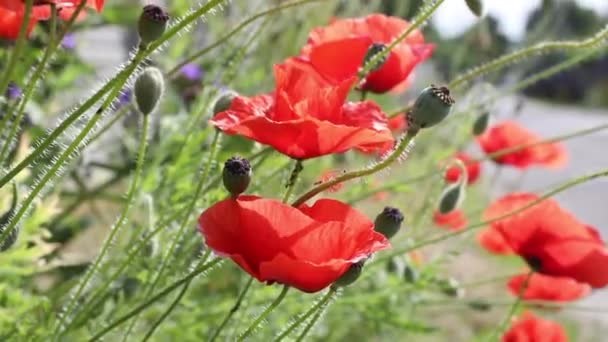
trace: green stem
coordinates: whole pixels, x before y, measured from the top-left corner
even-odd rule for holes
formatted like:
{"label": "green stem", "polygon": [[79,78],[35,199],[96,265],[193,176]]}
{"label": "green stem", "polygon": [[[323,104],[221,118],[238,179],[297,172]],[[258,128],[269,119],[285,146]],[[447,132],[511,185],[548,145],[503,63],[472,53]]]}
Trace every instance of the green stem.
{"label": "green stem", "polygon": [[289,199],[294,189],[298,179],[299,175],[303,169],[302,160],[296,160],[296,162],[294,168],[291,173],[287,183],[286,186],[286,191],[283,198],[283,203],[286,203]]}
{"label": "green stem", "polygon": [[89,143],[90,143],[98,139],[113,126],[113,125],[127,114],[131,108],[130,106],[127,106],[120,108],[117,113],[115,113],[111,119],[106,123],[93,135],[89,141]]}
{"label": "green stem", "polygon": [[[176,248],[177,248],[190,218],[190,215],[200,197],[201,191],[208,178],[213,165],[219,144],[221,135],[221,131],[215,130],[214,135],[205,169],[199,180],[195,193],[191,200],[189,205],[182,213],[183,217],[176,233],[169,247],[162,260],[162,262],[151,284],[146,293],[146,297],[150,296],[153,292],[164,274],[165,270],[169,264]],[[136,324],[138,320],[138,316],[132,320],[123,340],[126,340],[130,332]]]}
{"label": "green stem", "polygon": [[126,314],[113,321],[100,331],[94,334],[89,340],[89,342],[98,341],[109,332],[135,316],[139,315],[143,311],[178,288],[187,283],[202,273],[203,273],[219,263],[221,259],[217,258],[203,265],[184,277],[170,285],[153,296],[145,302],[141,304]]}
{"label": "green stem", "polygon": [[5,93],[15,70],[15,68],[20,59],[24,49],[27,38],[27,30],[30,23],[33,7],[34,0],[25,0],[25,7],[21,24],[19,31],[18,37],[12,54],[6,66],[4,66],[5,70],[0,81],[0,95],[6,94]]}
{"label": "green stem", "polygon": [[387,253],[374,259],[373,264],[379,264],[379,262],[385,261],[395,256],[405,254],[420,248],[440,242],[472,231],[479,228],[487,226],[492,223],[510,217],[530,208],[558,194],[581,184],[600,178],[608,176],[608,170],[604,170],[599,172],[594,173],[574,179],[563,184],[541,196],[536,200],[531,202],[526,205],[489,220],[472,224],[462,230],[440,235],[436,237],[425,240],[410,246],[398,249],[393,249],[391,253]]}
{"label": "green stem", "polygon": [[335,185],[346,181],[371,175],[384,169],[389,166],[398,159],[406,150],[419,131],[415,130],[409,130],[401,139],[396,149],[385,159],[374,166],[358,170],[345,173],[326,182],[320,184],[313,188],[296,200],[293,204],[294,207],[298,207],[314,196],[330,188]]}
{"label": "green stem", "polygon": [[234,305],[227,314],[220,325],[215,331],[213,335],[210,339],[209,342],[215,341],[232,317],[238,310],[240,308],[241,304],[249,290],[252,285],[254,278],[250,276],[245,286],[238,296],[238,297]]}
{"label": "green stem", "polygon": [[274,342],[278,342],[282,341],[285,337],[289,336],[294,330],[304,322],[312,315],[318,311],[320,312],[327,304],[333,297],[336,293],[337,289],[331,286],[327,293],[305,313],[299,316],[293,323],[277,337],[274,340]]}
{"label": "green stem", "polygon": [[308,3],[317,2],[327,0],[300,0],[287,3],[259,12],[248,18],[231,31],[217,40],[213,43],[190,56],[170,70],[167,74],[171,77],[175,76],[183,66],[192,62],[201,57],[215,48],[222,45],[224,43],[230,38],[256,20],[266,16],[271,15],[286,9]]}
{"label": "green stem", "polygon": [[253,332],[259,325],[282,301],[285,297],[289,289],[290,286],[284,285],[278,297],[258,316],[246,330],[246,331],[237,338],[238,342],[244,341],[247,337],[253,333]]}
{"label": "green stem", "polygon": [[124,224],[127,218],[135,197],[143,169],[148,141],[149,119],[149,115],[142,114],[143,118],[142,133],[141,133],[137,164],[131,183],[126,195],[126,202],[115,225],[111,230],[108,236],[102,246],[100,252],[93,263],[89,268],[67,306],[65,312],[60,316],[59,321],[53,333],[54,338],[60,334],[60,330],[64,323],[70,316],[89,281],[95,273],[112,245],[118,233]]}
{"label": "green stem", "polygon": [[[51,29],[51,35],[49,44],[48,44],[41,61],[36,68],[31,77],[25,89],[24,95],[20,101],[16,117],[12,123],[9,133],[6,137],[0,156],[0,162],[4,160],[5,155],[12,140],[16,133],[25,113],[25,108],[31,97],[38,81],[44,74],[48,62],[55,53],[60,45],[62,40],[80,13],[86,5],[86,1],[82,1],[77,7],[59,36],[56,35],[57,19],[57,9],[54,3],[51,4],[51,13],[52,15],[50,23]],[[8,118],[12,116],[14,108],[12,105],[9,111],[11,115],[7,115],[6,119],[0,124],[0,132],[4,132],[5,126]]]}
{"label": "green stem", "polygon": [[[173,311],[177,306],[187,292],[192,281],[192,279],[184,284],[181,291],[168,308],[161,316],[152,326],[142,340],[142,342],[146,341],[153,335],[156,330],[162,323]],[[207,250],[201,259],[200,264],[204,264],[210,255],[212,250],[208,249]]]}
{"label": "green stem", "polygon": [[521,304],[525,293],[528,287],[530,280],[535,271],[531,270],[528,274],[519,290],[517,297],[506,316],[498,326],[493,331],[486,340],[486,341],[490,342],[497,341],[497,337],[506,330]]}

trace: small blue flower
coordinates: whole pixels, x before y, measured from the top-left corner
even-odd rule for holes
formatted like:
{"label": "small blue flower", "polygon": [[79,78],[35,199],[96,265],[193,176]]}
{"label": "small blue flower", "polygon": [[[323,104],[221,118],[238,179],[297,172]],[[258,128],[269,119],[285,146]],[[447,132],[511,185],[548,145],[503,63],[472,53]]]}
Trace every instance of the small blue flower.
{"label": "small blue flower", "polygon": [[11,100],[13,100],[19,98],[22,94],[22,89],[15,83],[11,81],[8,86],[6,92],[6,97]]}
{"label": "small blue flower", "polygon": [[76,48],[76,42],[77,44],[76,38],[74,34],[69,33],[65,35],[61,43],[61,45],[64,49],[68,50],[72,50]]}
{"label": "small blue flower", "polygon": [[203,76],[203,72],[199,65],[191,63],[184,65],[180,70],[181,74],[188,80],[193,81],[199,81],[201,80]]}

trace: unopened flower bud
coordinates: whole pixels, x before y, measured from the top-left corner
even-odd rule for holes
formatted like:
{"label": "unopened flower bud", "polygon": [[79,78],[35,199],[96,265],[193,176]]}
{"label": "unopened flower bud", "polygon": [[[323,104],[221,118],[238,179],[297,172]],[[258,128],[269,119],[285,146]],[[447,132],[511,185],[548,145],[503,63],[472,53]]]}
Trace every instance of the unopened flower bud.
{"label": "unopened flower bud", "polygon": [[[17,197],[18,199],[17,187],[15,183],[13,183],[12,196],[13,194],[11,205],[8,211],[3,214],[0,218],[0,238],[4,235],[10,220],[14,214],[17,206]],[[4,252],[14,245],[18,238],[19,232],[19,227],[15,226],[6,236],[0,244],[0,252]]]}
{"label": "unopened flower bud", "polygon": [[155,5],[148,5],[144,7],[139,19],[138,28],[140,38],[142,46],[146,46],[152,42],[160,38],[164,33],[167,27],[167,24],[170,18],[163,8]]}
{"label": "unopened flower bud", "polygon": [[374,222],[375,226],[374,230],[382,234],[388,239],[392,238],[400,229],[402,223],[404,219],[403,215],[399,209],[391,207],[385,207],[383,211],[377,216]]}
{"label": "unopened flower bud", "polygon": [[460,286],[460,284],[456,279],[452,278],[448,278],[450,279],[439,281],[439,285],[441,292],[447,296],[452,297],[461,297],[464,295],[464,291]]}
{"label": "unopened flower bud", "polygon": [[134,86],[134,93],[136,102],[139,110],[145,115],[152,113],[156,107],[164,91],[164,80],[162,72],[157,67],[147,67],[138,77]]}
{"label": "unopened flower bud", "polygon": [[385,54],[380,57],[377,56],[387,49],[386,45],[382,43],[373,43],[368,49],[364,58],[363,67],[369,63],[373,60],[373,65],[371,65],[369,71],[371,72],[376,71],[382,67],[386,62],[388,58],[388,54]]}
{"label": "unopened flower bud", "polygon": [[230,192],[233,197],[235,197],[244,192],[250,184],[252,172],[251,165],[247,159],[240,157],[232,157],[225,162],[222,174],[223,182],[226,189]]}
{"label": "unopened flower bud", "polygon": [[220,95],[216,101],[213,108],[213,113],[214,115],[225,111],[229,109],[233,101],[238,94],[236,92],[232,91],[228,91]]}
{"label": "unopened flower bud", "polygon": [[483,9],[482,0],[465,0],[466,3],[471,12],[478,17],[480,17],[482,15]]}
{"label": "unopened flower bud", "polygon": [[483,312],[491,310],[491,303],[490,305],[487,301],[480,299],[476,299],[472,300],[467,303],[470,308],[477,311],[483,311]]}
{"label": "unopened flower bud", "polygon": [[418,130],[422,128],[427,128],[436,125],[447,117],[450,112],[452,107],[455,102],[450,95],[450,90],[446,87],[437,87],[433,85],[424,89],[416,100],[411,111],[407,115],[408,126],[410,130]]}
{"label": "unopened flower bud", "polygon": [[345,287],[350,285],[356,281],[360,277],[364,265],[366,260],[362,260],[352,264],[348,270],[339,278],[332,284],[332,287]]}
{"label": "unopened flower bud", "polygon": [[415,268],[408,264],[406,264],[403,273],[404,280],[409,283],[413,283],[417,282],[419,278],[419,274],[417,270]]}
{"label": "unopened flower bud", "polygon": [[463,185],[459,183],[455,183],[447,187],[443,192],[440,199],[438,209],[441,214],[445,214],[449,213],[458,208],[464,199],[465,195],[465,191]]}
{"label": "unopened flower bud", "polygon": [[489,122],[490,116],[489,112],[485,112],[476,118],[476,119],[473,125],[472,130],[473,135],[478,136],[484,133],[487,129],[489,125]]}
{"label": "unopened flower bud", "polygon": [[386,265],[386,271],[389,273],[398,273],[403,267],[402,263],[403,263],[400,259],[396,258],[392,258],[390,259],[389,259]]}

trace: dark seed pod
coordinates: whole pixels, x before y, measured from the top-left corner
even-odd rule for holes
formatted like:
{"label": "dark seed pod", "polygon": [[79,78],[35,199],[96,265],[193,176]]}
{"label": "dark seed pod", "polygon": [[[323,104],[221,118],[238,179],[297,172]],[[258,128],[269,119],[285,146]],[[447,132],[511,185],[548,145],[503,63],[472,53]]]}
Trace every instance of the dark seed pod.
{"label": "dark seed pod", "polygon": [[468,7],[475,16],[479,17],[482,15],[483,11],[483,7],[482,0],[465,0],[466,3]]}
{"label": "dark seed pod", "polygon": [[407,115],[408,129],[416,131],[423,128],[427,128],[438,124],[448,116],[455,102],[450,95],[450,90],[446,87],[437,87],[433,85],[424,89],[416,100],[411,111]]}
{"label": "dark seed pod", "polygon": [[438,211],[442,214],[446,214],[458,208],[464,199],[465,194],[464,186],[458,182],[447,187],[442,194],[439,203]]}
{"label": "dark seed pod", "polygon": [[[17,187],[15,183],[13,183],[12,194],[13,196],[9,210],[3,214],[0,218],[0,236],[3,236],[11,218],[14,214],[17,207],[17,202],[18,196]],[[4,240],[4,241],[0,243],[0,253],[7,250],[14,245],[18,238],[19,232],[19,227],[15,226],[8,234]]]}
{"label": "dark seed pod", "polygon": [[138,23],[138,30],[142,46],[146,46],[160,38],[166,30],[168,22],[170,18],[166,11],[161,7],[154,5],[148,5],[144,7]]}
{"label": "dark seed pod", "polygon": [[383,211],[377,216],[374,223],[375,225],[374,229],[378,232],[382,234],[388,239],[392,238],[400,230],[404,217],[400,210],[396,208],[390,207],[385,207]]}
{"label": "dark seed pod", "polygon": [[247,159],[240,157],[232,157],[225,162],[222,174],[223,183],[226,189],[230,192],[233,197],[235,197],[244,192],[250,184],[252,173],[251,165]]}
{"label": "dark seed pod", "polygon": [[363,267],[365,263],[365,259],[355,263],[351,265],[349,269],[339,278],[332,284],[332,287],[345,287],[350,285],[356,281],[360,276],[362,272]]}
{"label": "dark seed pod", "polygon": [[162,72],[157,67],[147,67],[138,77],[134,86],[134,93],[136,102],[139,110],[145,115],[147,115],[153,112],[159,102],[164,90],[164,80]]}
{"label": "dark seed pod", "polygon": [[490,116],[489,112],[485,112],[478,117],[477,117],[474,123],[472,128],[472,132],[474,136],[478,136],[484,133],[487,129],[489,125],[489,122]]}

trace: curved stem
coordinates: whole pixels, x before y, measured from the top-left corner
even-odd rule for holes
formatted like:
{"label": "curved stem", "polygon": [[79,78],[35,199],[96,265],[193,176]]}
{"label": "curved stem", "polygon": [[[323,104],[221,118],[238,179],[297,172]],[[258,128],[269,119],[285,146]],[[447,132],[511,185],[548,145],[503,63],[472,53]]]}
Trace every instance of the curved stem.
{"label": "curved stem", "polygon": [[506,330],[512,318],[516,313],[518,309],[522,302],[525,293],[528,287],[530,280],[535,271],[531,270],[528,274],[519,290],[518,294],[516,299],[512,305],[508,313],[500,324],[493,331],[485,341],[491,342],[497,340],[497,336]]}
{"label": "curved stem", "polygon": [[245,20],[230,32],[218,39],[213,43],[190,56],[171,69],[168,73],[168,76],[172,77],[176,75],[182,67],[201,57],[215,48],[221,45],[230,38],[250,24],[257,20],[268,15],[271,15],[286,9],[308,3],[317,2],[327,0],[300,0],[283,4],[257,13]]}
{"label": "curved stem", "polygon": [[299,175],[303,169],[302,160],[296,160],[296,162],[294,168],[291,173],[290,176],[286,185],[286,191],[283,198],[282,202],[285,203],[288,201],[294,189],[298,179]]}
{"label": "curved stem", "polygon": [[526,205],[489,220],[472,224],[461,230],[443,234],[433,238],[428,239],[407,247],[398,249],[394,249],[389,253],[378,257],[373,260],[373,264],[377,264],[382,261],[385,261],[395,256],[410,252],[419,248],[437,243],[469,232],[479,228],[484,227],[494,222],[504,219],[528,209],[547,199],[576,186],[598,178],[608,177],[608,169],[580,177],[565,183],[551,191],[550,191],[531,202]]}
{"label": "curved stem", "polygon": [[259,325],[282,301],[285,297],[289,289],[290,286],[284,285],[278,297],[259,315],[247,329],[244,333],[239,336],[237,340],[238,342],[244,341],[247,337],[253,333],[253,332]]}
{"label": "curved stem", "polygon": [[316,195],[328,189],[337,184],[350,180],[370,175],[380,171],[391,165],[394,162],[406,151],[411,142],[418,133],[418,130],[409,130],[401,139],[396,149],[384,160],[374,166],[358,170],[345,173],[328,181],[318,185],[301,196],[293,203],[293,207],[297,207]]}
{"label": "curved stem", "polygon": [[128,313],[120,317],[112,322],[102,330],[94,334],[89,340],[89,342],[98,341],[109,332],[140,313],[159,300],[163,298],[184,284],[190,281],[200,274],[205,272],[219,263],[221,259],[217,258],[203,265],[184,277],[170,285],[158,293],[153,296],[145,302],[135,308]]}
{"label": "curved stem", "polygon": [[34,0],[25,0],[25,6],[17,40],[13,51],[7,65],[3,66],[5,70],[0,81],[0,94],[3,95],[6,91],[17,65],[23,52],[27,38],[27,31],[29,27],[32,13]]}
{"label": "curved stem", "polygon": [[54,336],[57,336],[66,319],[70,317],[71,313],[87,285],[106,255],[114,241],[118,233],[126,221],[128,215],[133,203],[141,175],[143,171],[148,140],[149,120],[149,115],[143,115],[142,133],[141,133],[137,164],[131,183],[126,195],[126,202],[116,223],[105,240],[98,255],[90,268],[89,268],[68,305],[65,311],[61,317],[54,332]]}
{"label": "curved stem", "polygon": [[227,324],[232,317],[238,310],[245,296],[248,292],[253,282],[254,278],[250,277],[246,284],[244,288],[239,295],[234,305],[225,317],[220,325],[215,331],[213,335],[209,340],[209,342],[215,341]]}
{"label": "curved stem", "polygon": [[[274,340],[274,342],[278,342],[282,341],[285,337],[289,336],[294,330],[304,322],[312,315],[317,312],[321,312],[322,310],[329,302],[337,292],[337,288],[331,287],[326,294],[305,313],[300,316],[285,330],[277,337]],[[304,336],[316,321],[317,320],[313,319],[303,332]],[[301,334],[300,338],[303,337]]]}

